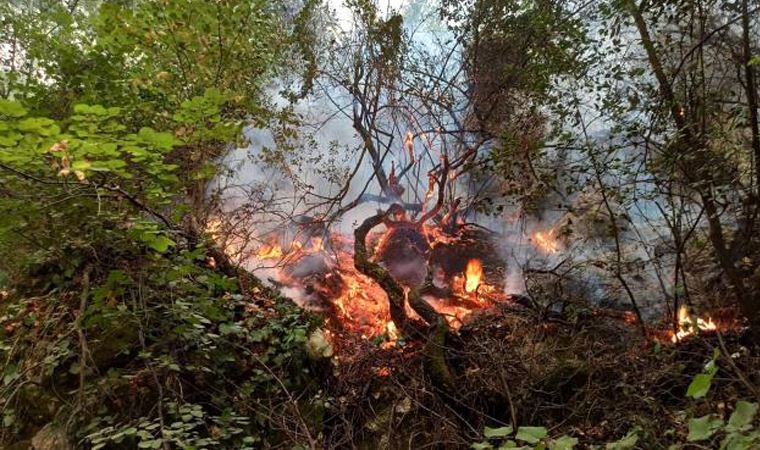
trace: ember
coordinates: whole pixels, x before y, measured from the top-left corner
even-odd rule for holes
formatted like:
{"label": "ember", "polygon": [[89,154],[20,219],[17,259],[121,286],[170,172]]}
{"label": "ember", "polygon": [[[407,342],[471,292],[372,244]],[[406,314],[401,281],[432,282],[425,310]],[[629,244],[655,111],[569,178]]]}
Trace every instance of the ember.
{"label": "ember", "polygon": [[712,318],[708,316],[706,320],[699,317],[693,316],[690,315],[686,306],[680,306],[678,314],[678,326],[679,330],[671,338],[672,342],[676,343],[688,336],[694,334],[698,331],[708,331],[717,330],[717,325],[713,322]]}

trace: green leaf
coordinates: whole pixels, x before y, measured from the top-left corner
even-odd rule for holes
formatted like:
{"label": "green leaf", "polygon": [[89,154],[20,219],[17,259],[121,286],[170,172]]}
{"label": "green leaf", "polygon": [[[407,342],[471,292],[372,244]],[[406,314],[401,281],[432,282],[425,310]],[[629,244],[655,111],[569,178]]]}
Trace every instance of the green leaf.
{"label": "green leaf", "polygon": [[164,253],[172,246],[177,245],[173,240],[162,234],[157,235],[147,242],[147,245],[154,250],[160,253]]}
{"label": "green leaf", "polygon": [[243,333],[243,328],[238,325],[239,324],[233,323],[223,323],[219,325],[219,331],[221,335],[238,334]]}
{"label": "green leaf", "polygon": [[606,444],[605,449],[610,450],[630,450],[634,449],[638,440],[639,434],[641,430],[639,427],[635,427],[621,439],[617,441]]}
{"label": "green leaf", "polygon": [[[514,449],[518,449],[518,446],[516,442],[512,440],[507,440],[503,442],[502,442],[498,449],[499,450]],[[519,447],[519,449],[528,449],[528,447]]]}
{"label": "green leaf", "polygon": [[480,443],[475,443],[471,444],[471,448],[474,450],[488,450],[493,449],[493,447],[490,443],[486,442],[478,442]]}
{"label": "green leaf", "polygon": [[483,433],[484,437],[489,438],[500,438],[508,436],[513,433],[513,429],[510,425],[505,427],[493,428],[489,427],[485,427]]}
{"label": "green leaf", "polygon": [[708,373],[705,373],[696,375],[688,387],[686,395],[695,399],[703,398],[708,392],[711,386],[711,382],[713,378],[714,374]]}
{"label": "green leaf", "polygon": [[532,444],[535,444],[546,437],[548,433],[547,429],[544,427],[534,427],[522,426],[518,428],[517,433],[515,437],[518,440]]}
{"label": "green leaf", "polygon": [[7,386],[13,381],[19,377],[17,366],[14,364],[8,364],[5,368],[3,375],[3,384]]}
{"label": "green leaf", "polygon": [[14,131],[10,131],[0,136],[0,146],[10,147],[16,145],[23,137],[23,135]]}
{"label": "green leaf", "polygon": [[60,129],[52,119],[44,118],[26,118],[17,123],[17,128],[21,131],[38,134],[44,136],[51,136],[60,133]]}
{"label": "green leaf", "polygon": [[734,431],[744,431],[750,428],[752,420],[754,419],[758,409],[758,404],[745,401],[738,401],[735,410],[730,417],[727,425],[727,429],[729,432]]}
{"label": "green leaf", "polygon": [[689,432],[687,438],[688,442],[694,442],[709,439],[723,424],[724,421],[712,414],[710,414],[702,417],[690,419],[688,423],[688,428]]}
{"label": "green leaf", "polygon": [[579,442],[577,438],[569,436],[563,436],[556,439],[551,440],[548,445],[548,450],[573,450],[578,443]]}
{"label": "green leaf", "polygon": [[145,440],[141,441],[138,445],[138,448],[160,448],[162,441],[161,439],[153,439],[149,440]]}
{"label": "green leaf", "polygon": [[139,129],[138,136],[140,140],[157,148],[163,150],[170,150],[177,142],[172,134],[164,132],[157,132],[151,128],[147,127]]}
{"label": "green leaf", "polygon": [[27,110],[19,103],[14,101],[4,99],[0,99],[0,115],[11,117],[22,117],[27,114]]}
{"label": "green leaf", "polygon": [[748,434],[734,432],[727,434],[721,443],[720,450],[753,450],[758,448],[758,441],[760,441],[760,433],[756,431]]}

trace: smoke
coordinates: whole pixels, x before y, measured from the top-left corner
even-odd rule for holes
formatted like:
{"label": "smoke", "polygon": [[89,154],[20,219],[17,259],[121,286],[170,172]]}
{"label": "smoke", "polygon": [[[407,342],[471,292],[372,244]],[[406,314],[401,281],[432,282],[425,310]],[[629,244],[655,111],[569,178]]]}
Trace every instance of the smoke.
{"label": "smoke", "polygon": [[[284,246],[299,239],[303,232],[294,222],[294,218],[312,219],[328,215],[362,196],[373,200],[362,201],[327,225],[331,232],[349,235],[363,220],[389,205],[379,197],[380,189],[371,164],[365,158],[356,171],[363,145],[353,126],[353,114],[357,99],[339,85],[318,78],[315,93],[291,106],[299,120],[295,133],[282,134],[279,127],[245,129],[249,145],[229,152],[223,162],[229,170],[218,178],[214,188],[223,192],[223,213],[231,217],[239,214],[245,218],[241,225],[251,237],[251,251],[275,234]],[[654,249],[664,239],[658,232],[651,205],[643,201],[636,205],[644,212],[626,219],[614,218],[621,227],[618,247],[609,233],[610,222],[587,171],[563,182],[587,187],[569,196],[562,181],[558,181],[558,193],[549,193],[541,208],[528,213],[517,201],[499,214],[488,215],[466,208],[464,220],[492,230],[498,234],[499,255],[505,264],[504,289],[507,294],[533,295],[535,286],[544,283],[552,289],[563,288],[555,294],[587,298],[594,304],[628,305],[630,301],[614,275],[614,266],[622,253],[625,276],[646,315],[654,317],[660,313],[662,302],[672,288],[668,274],[673,266],[668,258],[655,254]],[[374,143],[383,151],[382,167],[390,174],[391,167],[402,168],[410,162],[404,143],[407,132],[414,132],[413,149],[417,166],[399,182],[405,189],[399,200],[412,204],[420,202],[428,186],[426,172],[438,164],[435,154],[445,148],[452,150],[465,147],[475,140],[470,136],[449,136],[436,130],[444,129],[454,122],[441,122],[429,117],[408,113],[416,109],[424,111],[421,104],[405,97],[408,112],[383,115],[378,123],[385,134]],[[450,49],[442,45],[444,33],[425,31],[414,35],[412,41],[419,51],[432,59]],[[324,258],[306,258],[290,268],[293,278],[306,277],[310,272],[325,271]],[[583,152],[571,151],[554,156],[563,169],[585,163]],[[328,2],[335,10],[340,30],[347,31],[353,26],[351,12],[335,2]],[[482,187],[464,175],[456,184],[456,195],[466,197]],[[536,241],[537,233],[550,234],[558,247],[553,251],[542,248]],[[308,306],[308,295],[302,288],[286,286],[284,292]],[[402,276],[419,272],[418,261],[405,261],[396,267]],[[277,268],[250,266],[262,278],[276,277]],[[594,129],[592,139],[605,143],[605,129]],[[617,217],[627,215],[631,205],[615,205]],[[342,200],[331,204],[325,201],[342,193]],[[418,24],[406,24],[407,30],[419,30]],[[392,7],[400,7],[406,2],[394,1]],[[389,102],[400,99],[383,97],[380,101]],[[464,106],[458,109],[458,114],[467,114]],[[467,100],[454,96],[454,102],[463,102]],[[491,149],[482,146],[481,156]]]}

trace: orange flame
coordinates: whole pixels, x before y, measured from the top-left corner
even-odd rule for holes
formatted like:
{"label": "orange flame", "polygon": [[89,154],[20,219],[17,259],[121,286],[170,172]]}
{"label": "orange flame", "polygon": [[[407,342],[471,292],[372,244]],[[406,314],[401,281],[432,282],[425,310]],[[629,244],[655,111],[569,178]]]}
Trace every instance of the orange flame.
{"label": "orange flame", "polygon": [[465,284],[465,292],[470,293],[475,292],[480,284],[483,274],[483,268],[480,260],[476,259],[470,259],[467,264],[465,274],[466,279]]}
{"label": "orange flame", "polygon": [[[318,277],[308,279],[309,288],[324,287],[324,291],[318,290],[319,299],[328,301],[333,305],[330,309],[336,316],[340,328],[363,340],[385,335],[381,348],[396,348],[402,334],[391,320],[386,293],[375,281],[359,272],[354,266],[353,241],[350,235],[334,233],[329,235],[311,236],[294,239],[288,244],[280,243],[282,238],[273,234],[256,249],[245,253],[252,263],[256,264],[277,262],[273,278],[283,285],[295,288],[307,286],[285,269],[292,264],[298,264],[301,260],[300,255],[320,255],[332,272],[324,274],[324,281]],[[451,296],[447,298],[430,297],[426,300],[456,329],[463,325],[470,314],[492,303],[504,300],[501,289],[486,283],[482,261],[471,258],[463,272],[455,275],[450,280],[443,276],[440,280],[451,287]],[[224,232],[220,220],[210,220],[205,228],[228,255],[239,250],[233,235]],[[439,226],[424,223],[423,230],[431,245],[444,245],[457,242],[459,236],[447,233]],[[388,236],[387,231],[373,237],[375,248],[380,248]],[[417,317],[406,303],[407,314],[410,319]],[[323,308],[319,303],[312,303],[316,308]],[[300,295],[297,289],[291,295]],[[304,299],[311,300],[308,292]]]}
{"label": "orange flame", "polygon": [[554,235],[554,230],[551,230],[547,232],[535,232],[533,235],[533,240],[540,250],[544,251],[545,253],[552,254],[556,253],[559,249],[559,244]]}
{"label": "orange flame", "polygon": [[687,307],[682,305],[679,309],[678,316],[678,326],[679,330],[671,338],[672,342],[676,343],[688,336],[695,334],[697,330],[704,331],[717,330],[717,325],[713,322],[712,318],[708,316],[706,320],[699,317],[691,316],[688,311]]}

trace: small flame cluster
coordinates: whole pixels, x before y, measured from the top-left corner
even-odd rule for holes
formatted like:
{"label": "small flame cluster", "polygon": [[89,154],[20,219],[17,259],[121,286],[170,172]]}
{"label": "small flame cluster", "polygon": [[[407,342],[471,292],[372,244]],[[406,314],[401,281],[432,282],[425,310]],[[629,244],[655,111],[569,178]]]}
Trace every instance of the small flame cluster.
{"label": "small flame cluster", "polygon": [[555,231],[556,230],[552,229],[548,231],[538,231],[533,233],[532,239],[537,248],[543,252],[547,254],[556,254],[559,250],[559,243],[555,235]]}
{"label": "small flame cluster", "polygon": [[[335,292],[328,301],[333,305],[340,327],[364,339],[385,336],[384,347],[393,346],[400,334],[390,317],[387,296],[379,285],[355,269],[353,257],[353,242],[348,236],[332,232],[324,239],[313,237],[294,241],[286,248],[279,244],[277,238],[261,245],[247,262],[253,267],[275,267],[274,278],[278,283],[298,289],[301,281],[290,275],[287,270],[288,265],[295,264],[304,256],[317,255],[328,260],[330,265],[341,279],[339,292]],[[429,298],[431,305],[442,314],[453,328],[458,328],[474,310],[485,308],[489,302],[504,297],[501,289],[486,283],[482,261],[475,258],[469,260],[464,271],[458,276],[453,276],[450,282],[450,299]],[[449,243],[456,239],[434,226],[424,226],[424,232],[432,243]],[[407,304],[407,315],[414,320],[418,316]],[[386,238],[386,233],[376,237],[376,247]],[[291,291],[287,294],[298,296],[298,292]],[[327,318],[328,323],[335,319]]]}
{"label": "small flame cluster", "polygon": [[680,306],[678,314],[678,331],[672,335],[671,340],[674,344],[679,342],[688,336],[693,335],[698,331],[713,331],[718,329],[717,325],[708,315],[706,319],[696,316],[690,315],[687,306]]}

